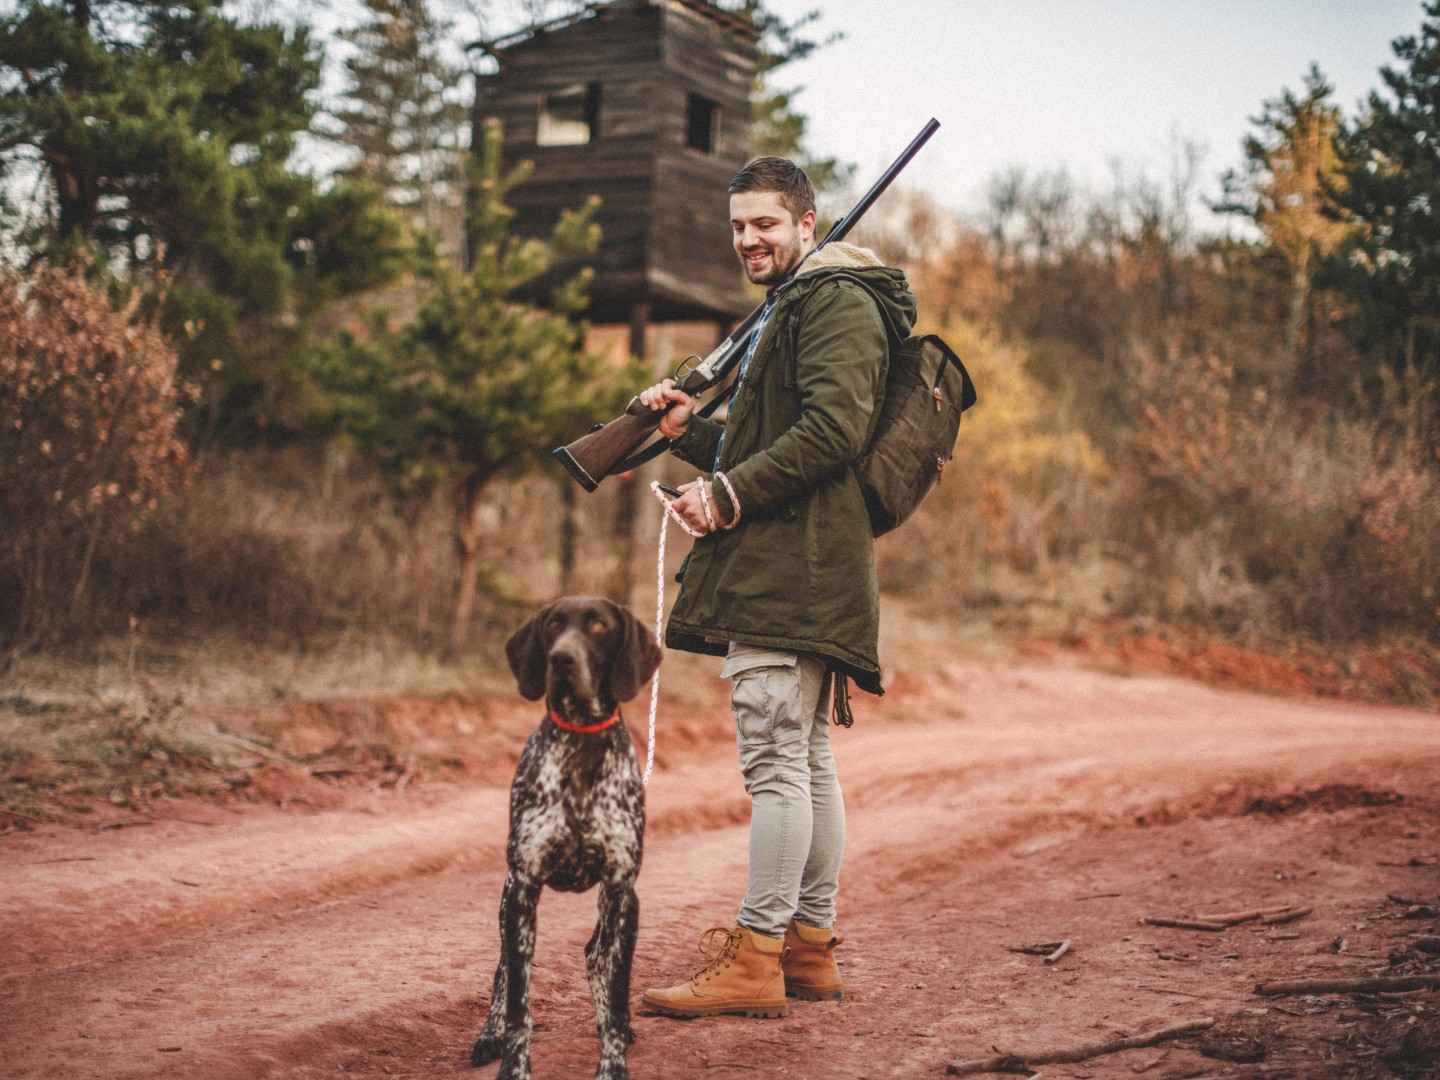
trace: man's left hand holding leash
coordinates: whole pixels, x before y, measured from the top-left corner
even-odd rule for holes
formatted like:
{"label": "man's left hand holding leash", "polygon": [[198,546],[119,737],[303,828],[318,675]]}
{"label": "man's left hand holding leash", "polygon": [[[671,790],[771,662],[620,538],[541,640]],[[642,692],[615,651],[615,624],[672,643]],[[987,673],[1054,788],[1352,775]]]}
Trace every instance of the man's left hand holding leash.
{"label": "man's left hand holding leash", "polygon": [[[639,396],[641,403],[654,410],[666,410],[659,423],[659,431],[665,437],[672,440],[682,437],[688,427],[690,416],[694,408],[694,399],[679,389],[670,378],[646,389]],[[671,502],[671,506],[692,529],[703,535],[718,530],[730,522],[729,513],[719,500],[711,500],[710,507],[714,520],[707,518],[700,487],[710,482],[704,478],[698,478],[680,487],[682,495]]]}

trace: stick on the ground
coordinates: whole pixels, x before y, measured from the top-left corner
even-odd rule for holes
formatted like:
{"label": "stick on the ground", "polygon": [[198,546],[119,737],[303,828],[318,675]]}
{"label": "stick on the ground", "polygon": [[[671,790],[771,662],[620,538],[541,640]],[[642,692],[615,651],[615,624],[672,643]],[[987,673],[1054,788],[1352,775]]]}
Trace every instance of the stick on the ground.
{"label": "stick on the ground", "polygon": [[1008,951],[1033,955],[1049,955],[1066,942],[1060,941],[1053,941],[1020,946],[1006,946]]}
{"label": "stick on the ground", "polygon": [[1151,916],[1145,916],[1139,921],[1144,925],[1184,929],[1210,931],[1222,931],[1227,928],[1227,923],[1193,919],[1185,919]]}
{"label": "stick on the ground", "polygon": [[1306,979],[1281,982],[1256,984],[1255,992],[1267,996],[1319,993],[1344,993],[1388,991],[1392,992],[1428,988],[1440,988],[1440,975],[1417,975],[1411,976],[1377,977],[1350,979]]}
{"label": "stick on the ground", "polygon": [[1197,998],[1204,998],[1206,995],[1165,987],[1158,987],[1141,984],[1137,984],[1135,989],[1151,992]]}
{"label": "stick on the ground", "polygon": [[1052,964],[1056,962],[1067,953],[1071,946],[1071,941],[1067,939],[1060,943],[1058,947],[1051,953],[1045,956],[1043,962],[1046,964]]}
{"label": "stick on the ground", "polygon": [[1151,1046],[1163,1041],[1178,1038],[1212,1027],[1215,1021],[1212,1017],[1185,1022],[1141,1035],[1104,1042],[1087,1044],[1068,1049],[1049,1050],[1026,1054],[1003,1054],[989,1058],[950,1062],[945,1069],[946,1075],[957,1076],[989,1072],[1030,1072],[1033,1066],[1043,1064],[1073,1063],[1127,1050]]}
{"label": "stick on the ground", "polygon": [[1313,907],[1304,907],[1280,913],[1262,916],[1261,922],[1266,925],[1278,925],[1296,921],[1313,913]]}
{"label": "stick on the ground", "polygon": [[1284,906],[1261,908],[1246,911],[1215,914],[1196,914],[1195,919],[1202,921],[1223,923],[1227,925],[1235,925],[1261,918],[1268,915],[1275,915],[1295,910],[1297,905],[1282,905]]}

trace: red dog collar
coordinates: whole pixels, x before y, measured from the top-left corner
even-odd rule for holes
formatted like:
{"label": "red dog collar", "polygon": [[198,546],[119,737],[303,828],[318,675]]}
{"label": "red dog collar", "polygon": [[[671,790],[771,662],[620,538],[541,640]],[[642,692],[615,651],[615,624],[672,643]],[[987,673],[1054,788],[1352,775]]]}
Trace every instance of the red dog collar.
{"label": "red dog collar", "polygon": [[607,719],[594,724],[587,725],[575,724],[565,719],[553,710],[549,712],[549,717],[554,724],[564,730],[585,734],[596,733],[607,729],[618,723],[622,717],[618,706],[615,713]]}

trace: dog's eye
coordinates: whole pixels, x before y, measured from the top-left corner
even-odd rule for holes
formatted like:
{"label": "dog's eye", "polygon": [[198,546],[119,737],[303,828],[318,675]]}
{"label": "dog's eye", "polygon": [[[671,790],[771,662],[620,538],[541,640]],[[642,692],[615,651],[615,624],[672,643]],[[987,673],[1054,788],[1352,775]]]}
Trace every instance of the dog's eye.
{"label": "dog's eye", "polygon": [[597,618],[589,621],[587,628],[592,635],[600,635],[606,632],[607,627],[603,620]]}

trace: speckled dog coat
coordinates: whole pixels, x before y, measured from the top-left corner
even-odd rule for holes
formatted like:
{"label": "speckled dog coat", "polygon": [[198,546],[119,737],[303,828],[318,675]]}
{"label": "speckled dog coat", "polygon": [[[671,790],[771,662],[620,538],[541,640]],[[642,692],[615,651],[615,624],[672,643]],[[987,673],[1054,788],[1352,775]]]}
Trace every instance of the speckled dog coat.
{"label": "speckled dog coat", "polygon": [[529,1080],[532,1021],[528,997],[540,890],[545,885],[567,892],[581,892],[598,885],[599,920],[584,953],[601,1046],[597,1080],[623,1080],[627,1077],[626,1052],[634,1037],[629,1021],[629,981],[639,910],[634,884],[641,865],[644,825],[644,790],[630,736],[617,708],[652,676],[662,657],[653,635],[627,611],[607,599],[571,596],[549,605],[518,630],[507,645],[507,656],[524,698],[548,700],[547,715],[527,742],[512,782],[506,876],[500,907],[501,949],[486,1023],[471,1052],[476,1066],[501,1059],[500,1080]]}

